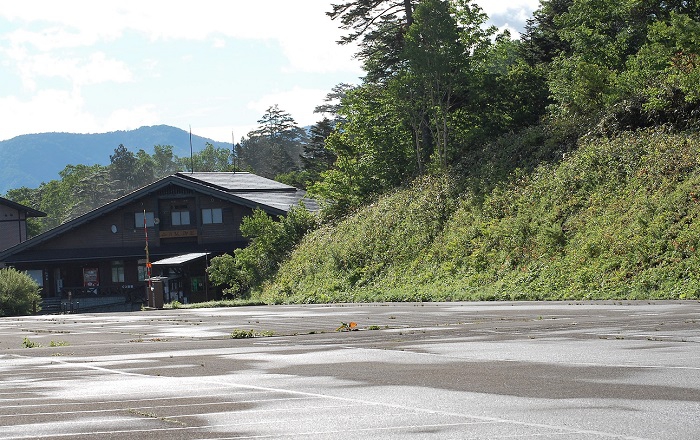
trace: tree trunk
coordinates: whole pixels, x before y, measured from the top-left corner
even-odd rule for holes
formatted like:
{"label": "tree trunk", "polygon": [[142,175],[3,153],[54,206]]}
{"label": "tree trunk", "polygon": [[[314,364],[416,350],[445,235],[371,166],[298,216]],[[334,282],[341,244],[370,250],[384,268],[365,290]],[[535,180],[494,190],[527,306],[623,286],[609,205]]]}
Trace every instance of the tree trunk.
{"label": "tree trunk", "polygon": [[413,13],[412,0],[404,0],[404,5],[406,17],[406,22],[408,28],[413,22]]}

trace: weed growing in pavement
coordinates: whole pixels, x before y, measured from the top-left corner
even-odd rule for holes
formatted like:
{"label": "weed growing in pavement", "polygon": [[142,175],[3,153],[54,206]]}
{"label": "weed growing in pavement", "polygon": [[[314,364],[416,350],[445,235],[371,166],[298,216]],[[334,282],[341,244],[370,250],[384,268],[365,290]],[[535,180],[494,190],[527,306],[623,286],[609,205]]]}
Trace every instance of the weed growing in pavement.
{"label": "weed growing in pavement", "polygon": [[70,345],[68,342],[64,341],[55,341],[51,340],[49,346],[52,347],[68,346]]}
{"label": "weed growing in pavement", "polygon": [[233,339],[240,339],[260,337],[267,337],[274,336],[275,333],[272,331],[268,331],[258,332],[252,329],[250,330],[234,329],[230,336]]}
{"label": "weed growing in pavement", "polygon": [[38,343],[32,341],[28,338],[26,336],[23,340],[23,344],[24,348],[38,348],[42,346]]}

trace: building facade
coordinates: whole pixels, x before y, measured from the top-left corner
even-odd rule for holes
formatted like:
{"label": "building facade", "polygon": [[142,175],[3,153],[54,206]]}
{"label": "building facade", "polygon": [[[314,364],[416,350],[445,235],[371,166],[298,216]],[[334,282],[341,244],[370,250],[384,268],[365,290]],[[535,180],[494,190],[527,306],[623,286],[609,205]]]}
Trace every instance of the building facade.
{"label": "building facade", "polygon": [[36,237],[0,252],[0,262],[27,272],[40,283],[42,298],[82,299],[81,307],[84,311],[88,304],[105,304],[107,299],[135,304],[144,301],[150,280],[157,276],[163,284],[164,301],[193,302],[219,298],[221,293],[208,282],[206,269],[211,258],[247,245],[247,240],[241,235],[240,226],[243,218],[252,214],[254,209],[261,209],[271,215],[284,215],[301,201],[307,209],[314,211],[319,208],[313,200],[306,199],[303,191],[253,174],[237,173],[178,173],[162,179]]}

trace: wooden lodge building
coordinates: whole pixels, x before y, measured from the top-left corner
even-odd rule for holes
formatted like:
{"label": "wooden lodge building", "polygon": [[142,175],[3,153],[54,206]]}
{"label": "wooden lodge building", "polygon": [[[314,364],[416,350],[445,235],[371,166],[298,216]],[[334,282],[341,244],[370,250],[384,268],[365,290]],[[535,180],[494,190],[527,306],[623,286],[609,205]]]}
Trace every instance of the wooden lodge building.
{"label": "wooden lodge building", "polygon": [[[155,301],[156,306],[164,301],[196,302],[220,298],[221,293],[208,282],[206,274],[209,259],[247,245],[247,240],[241,235],[240,226],[243,219],[258,208],[272,215],[284,215],[301,201],[309,211],[318,211],[317,202],[305,198],[305,192],[269,179],[245,172],[179,172],[146,186],[42,234],[0,251],[0,266],[9,266],[28,273],[39,283],[44,302],[61,300],[63,309],[98,310],[122,310],[126,307],[140,308],[144,301]],[[161,283],[162,293],[158,290],[155,300],[149,297],[148,282]],[[28,210],[24,215],[41,215],[38,211]]]}

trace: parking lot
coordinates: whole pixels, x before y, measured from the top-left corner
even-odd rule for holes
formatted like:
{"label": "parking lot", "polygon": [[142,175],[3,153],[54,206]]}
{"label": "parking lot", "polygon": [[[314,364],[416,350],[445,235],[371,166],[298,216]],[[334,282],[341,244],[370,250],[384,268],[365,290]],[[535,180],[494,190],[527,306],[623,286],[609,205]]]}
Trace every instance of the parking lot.
{"label": "parking lot", "polygon": [[445,439],[700,439],[700,301],[616,302],[524,302],[307,305],[148,311],[117,314],[82,314],[0,318],[0,438],[223,439],[245,438],[386,439],[436,438]]}

